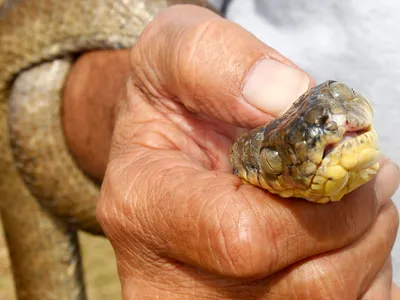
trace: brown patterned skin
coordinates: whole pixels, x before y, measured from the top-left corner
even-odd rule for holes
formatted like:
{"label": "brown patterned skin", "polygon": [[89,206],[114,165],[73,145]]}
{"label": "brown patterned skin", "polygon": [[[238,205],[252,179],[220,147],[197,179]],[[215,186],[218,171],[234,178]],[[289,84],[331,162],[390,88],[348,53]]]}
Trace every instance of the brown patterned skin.
{"label": "brown patterned skin", "polygon": [[[196,0],[181,1],[153,0],[149,1],[133,0],[124,1],[106,0],[75,1],[41,0],[7,0],[0,8],[0,203],[2,220],[10,250],[18,299],[85,299],[76,232],[77,227],[96,234],[103,234],[95,218],[95,208],[98,192],[98,187],[80,171],[69,156],[60,128],[58,112],[60,103],[59,99],[50,97],[61,93],[64,73],[77,55],[88,50],[131,48],[147,23],[161,10],[173,4],[186,3],[205,5],[206,1]],[[9,114],[10,94],[14,99],[11,106],[14,114]],[[58,57],[63,60],[40,66],[46,62],[52,61]],[[32,104],[20,105],[22,98]],[[43,77],[48,79],[33,83],[35,79]],[[48,285],[43,285],[43,278],[47,278]],[[29,144],[30,148],[23,149]]]}
{"label": "brown patterned skin", "polygon": [[234,169],[234,173],[241,177],[246,182],[259,186],[283,197],[294,197],[303,198],[311,202],[324,203],[331,201],[338,201],[346,194],[372,179],[379,167],[379,156],[378,138],[372,125],[373,114],[371,106],[365,98],[344,84],[330,80],[321,84],[302,95],[283,116],[264,126],[255,129],[241,136],[234,145],[231,152],[231,163]]}

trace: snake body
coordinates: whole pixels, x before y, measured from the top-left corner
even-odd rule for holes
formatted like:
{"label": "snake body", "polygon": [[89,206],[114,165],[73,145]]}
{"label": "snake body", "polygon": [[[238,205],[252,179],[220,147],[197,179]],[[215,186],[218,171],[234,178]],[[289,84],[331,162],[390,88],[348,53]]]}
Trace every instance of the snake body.
{"label": "snake body", "polygon": [[264,126],[255,129],[242,135],[234,145],[231,152],[231,163],[235,173],[245,181],[286,198],[291,197],[303,198],[311,202],[322,203],[341,200],[343,196],[349,193],[373,178],[379,168],[379,159],[380,155],[377,136],[372,123],[373,119],[373,110],[369,103],[363,96],[344,84],[335,81],[329,80],[304,93],[283,116]]}
{"label": "snake body", "polygon": [[196,0],[72,0],[68,1],[52,0],[6,0],[0,8],[0,195],[1,216],[10,253],[18,299],[86,299],[82,275],[76,230],[81,229],[94,234],[103,234],[95,218],[95,208],[99,187],[83,174],[75,164],[69,153],[64,140],[60,120],[61,98],[63,83],[75,58],[85,51],[100,49],[116,49],[132,47],[144,28],[159,11],[175,4],[191,4],[206,6],[206,1]]}

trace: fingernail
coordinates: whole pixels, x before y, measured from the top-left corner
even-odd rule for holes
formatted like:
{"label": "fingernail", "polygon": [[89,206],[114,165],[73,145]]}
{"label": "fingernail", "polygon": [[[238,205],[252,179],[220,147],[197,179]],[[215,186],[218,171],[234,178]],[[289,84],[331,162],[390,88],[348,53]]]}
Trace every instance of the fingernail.
{"label": "fingernail", "polygon": [[243,93],[245,100],[260,110],[276,117],[280,116],[289,109],[295,100],[308,89],[310,82],[309,77],[304,73],[275,60],[269,59],[264,59],[257,63],[250,72],[244,86]]}

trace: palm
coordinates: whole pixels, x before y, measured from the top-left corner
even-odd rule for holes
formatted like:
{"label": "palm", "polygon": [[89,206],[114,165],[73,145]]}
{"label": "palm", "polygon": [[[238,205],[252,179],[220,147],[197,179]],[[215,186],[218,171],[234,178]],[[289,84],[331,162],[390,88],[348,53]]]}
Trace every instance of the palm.
{"label": "palm", "polygon": [[213,170],[230,172],[229,154],[232,144],[236,138],[244,130],[218,120],[213,119],[201,114],[195,114],[189,111],[180,104],[168,99],[162,100],[158,100],[151,105],[141,100],[137,104],[140,108],[140,113],[135,114],[137,116],[133,121],[133,126],[141,129],[134,132],[134,143],[138,145],[150,147],[154,150],[158,150],[160,157],[164,156],[167,161],[173,157],[179,158],[182,163],[192,163],[194,168],[203,168],[206,170]]}

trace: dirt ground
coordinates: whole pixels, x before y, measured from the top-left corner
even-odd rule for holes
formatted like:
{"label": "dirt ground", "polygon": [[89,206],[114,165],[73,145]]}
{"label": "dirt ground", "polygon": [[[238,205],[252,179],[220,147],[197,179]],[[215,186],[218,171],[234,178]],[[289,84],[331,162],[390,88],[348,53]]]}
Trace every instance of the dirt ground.
{"label": "dirt ground", "polygon": [[[121,299],[120,290],[120,286],[117,273],[114,253],[110,244],[106,239],[99,237],[95,237],[81,232],[80,238],[82,249],[83,262],[88,296],[88,300],[107,300],[111,299],[116,300]],[[3,230],[0,223],[0,300],[16,300],[14,290],[7,250],[4,239]]]}

